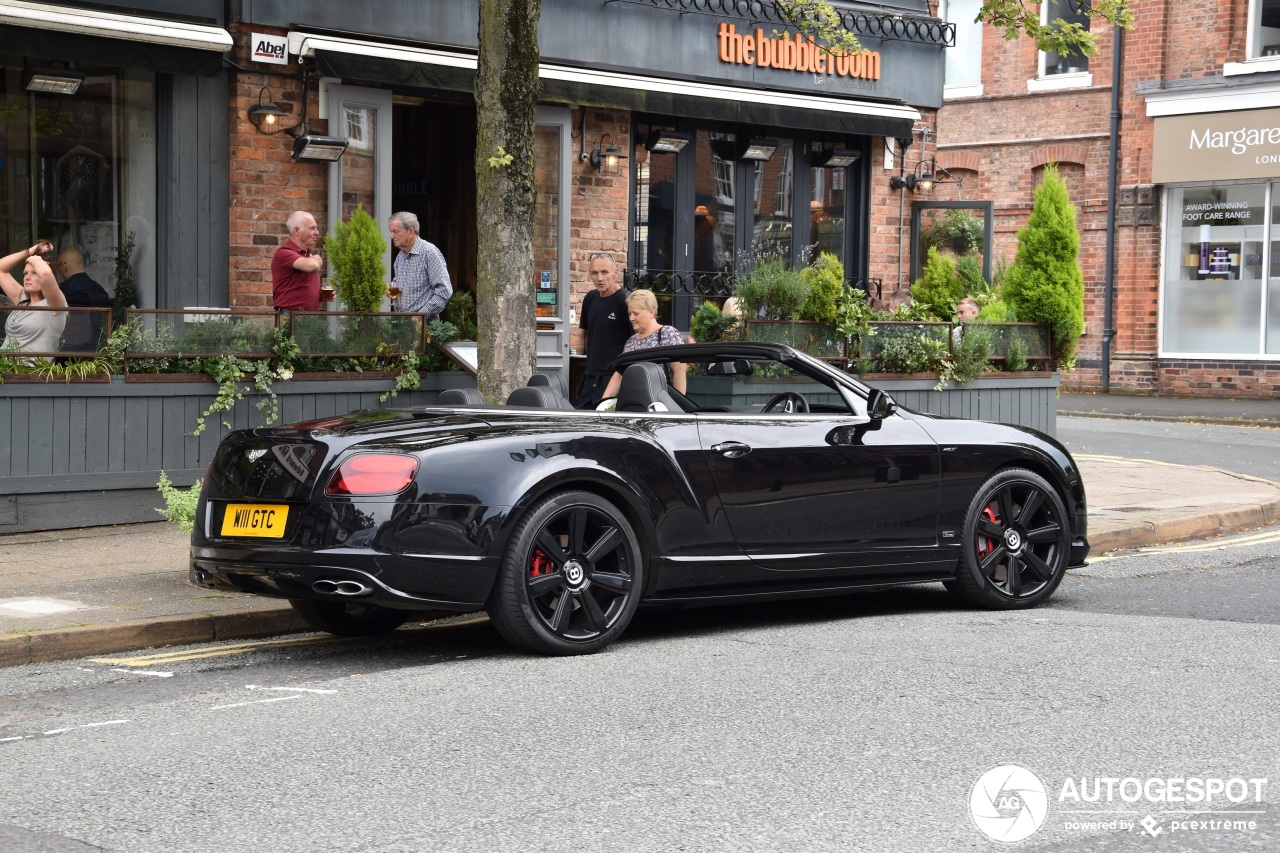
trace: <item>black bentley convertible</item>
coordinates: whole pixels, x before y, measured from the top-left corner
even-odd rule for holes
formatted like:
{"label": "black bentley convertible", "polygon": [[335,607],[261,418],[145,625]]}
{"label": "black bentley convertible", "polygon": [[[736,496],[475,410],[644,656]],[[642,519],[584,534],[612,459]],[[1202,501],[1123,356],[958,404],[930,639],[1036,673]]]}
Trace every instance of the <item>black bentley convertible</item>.
{"label": "black bentley convertible", "polygon": [[[973,606],[996,609],[1032,608],[1050,597],[1066,571],[1087,557],[1085,492],[1078,467],[1058,441],[1027,428],[923,415],[898,408],[890,398],[817,360],[782,345],[735,343],[658,348],[625,354],[615,364],[623,379],[613,412],[572,410],[556,377],[539,376],[500,405],[486,405],[473,390],[444,391],[435,406],[354,412],[348,416],[232,433],[220,445],[205,481],[192,540],[190,579],[201,586],[287,598],[308,623],[321,630],[348,635],[388,632],[422,612],[486,610],[503,637],[524,649],[556,655],[597,651],[621,636],[637,607],[841,593],[867,586],[938,581]],[[686,364],[685,393],[669,385],[665,364]]]}

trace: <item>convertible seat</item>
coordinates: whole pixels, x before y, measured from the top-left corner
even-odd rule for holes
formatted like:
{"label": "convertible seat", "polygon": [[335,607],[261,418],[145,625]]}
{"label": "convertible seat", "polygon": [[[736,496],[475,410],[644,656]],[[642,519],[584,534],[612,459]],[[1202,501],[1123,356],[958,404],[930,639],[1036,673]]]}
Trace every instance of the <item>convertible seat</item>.
{"label": "convertible seat", "polygon": [[536,372],[530,378],[527,384],[530,387],[549,387],[557,396],[559,400],[559,408],[568,409],[574,408],[569,399],[569,390],[567,381],[562,372],[549,373],[545,372]]}
{"label": "convertible seat", "polygon": [[477,388],[450,388],[440,392],[435,400],[437,404],[443,406],[470,405],[485,405],[484,397]]}
{"label": "convertible seat", "polygon": [[617,402],[616,411],[639,412],[656,412],[663,411],[682,412],[682,408],[666,390],[667,383],[664,369],[660,365],[648,362],[638,362],[627,367],[622,376]]}
{"label": "convertible seat", "polygon": [[560,408],[558,397],[550,387],[544,386],[525,386],[512,391],[506,401],[506,405],[532,408],[553,409]]}

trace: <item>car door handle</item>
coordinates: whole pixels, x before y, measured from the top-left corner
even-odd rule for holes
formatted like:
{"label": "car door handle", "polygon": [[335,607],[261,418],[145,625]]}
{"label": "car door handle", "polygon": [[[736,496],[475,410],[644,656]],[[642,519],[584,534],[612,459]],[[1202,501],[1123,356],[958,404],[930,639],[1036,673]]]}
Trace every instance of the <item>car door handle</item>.
{"label": "car door handle", "polygon": [[738,458],[751,452],[751,446],[740,442],[732,441],[715,444],[711,447],[712,450],[729,458]]}

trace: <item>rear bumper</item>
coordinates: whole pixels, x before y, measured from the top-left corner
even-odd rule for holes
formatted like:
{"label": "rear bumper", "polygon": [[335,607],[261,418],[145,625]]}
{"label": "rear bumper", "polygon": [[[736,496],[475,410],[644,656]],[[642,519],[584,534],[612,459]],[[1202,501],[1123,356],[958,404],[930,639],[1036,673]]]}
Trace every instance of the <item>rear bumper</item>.
{"label": "rear bumper", "polygon": [[415,610],[441,609],[468,612],[483,608],[496,574],[496,562],[485,558],[462,562],[448,557],[393,555],[376,553],[285,551],[257,554],[250,550],[192,546],[189,570],[189,582],[201,588],[243,592],[262,596],[372,604],[394,609]]}

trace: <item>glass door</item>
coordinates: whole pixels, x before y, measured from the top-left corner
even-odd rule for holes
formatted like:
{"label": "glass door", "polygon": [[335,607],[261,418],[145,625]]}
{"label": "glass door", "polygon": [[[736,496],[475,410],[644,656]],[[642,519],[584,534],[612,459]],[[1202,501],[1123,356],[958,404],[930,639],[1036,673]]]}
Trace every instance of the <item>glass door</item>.
{"label": "glass door", "polygon": [[[392,181],[392,96],[390,91],[349,86],[333,85],[328,87],[328,120],[331,135],[348,138],[349,145],[342,157],[332,163],[329,178],[328,226],[325,235],[332,233],[336,222],[347,219],[358,205],[370,214],[384,231],[391,215]],[[389,276],[391,267],[391,248],[389,240],[383,260]]]}
{"label": "glass door", "polygon": [[568,248],[566,243],[569,232],[569,194],[563,191],[570,184],[569,161],[571,118],[569,109],[541,107],[537,111],[535,135],[535,180],[534,279],[537,331],[537,369],[550,372],[563,371],[568,380],[570,324],[568,318],[569,302]]}

